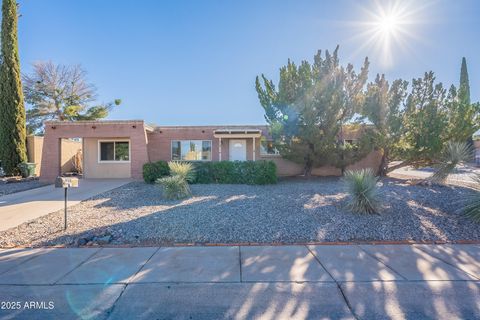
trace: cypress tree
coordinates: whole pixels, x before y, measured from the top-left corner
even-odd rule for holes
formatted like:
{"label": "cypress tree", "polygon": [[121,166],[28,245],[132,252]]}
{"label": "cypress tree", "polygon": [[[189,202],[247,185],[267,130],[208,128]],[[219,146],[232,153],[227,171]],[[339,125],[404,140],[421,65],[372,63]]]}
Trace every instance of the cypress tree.
{"label": "cypress tree", "polygon": [[1,48],[0,81],[0,160],[7,174],[14,173],[19,163],[26,161],[26,131],[24,99],[22,89],[21,77],[19,60],[17,30],[17,4],[15,0],[3,0],[2,5]]}
{"label": "cypress tree", "polygon": [[467,68],[466,59],[464,56],[462,59],[461,67],[460,80],[459,92],[458,95],[462,102],[469,104],[470,104],[470,90],[468,72]]}

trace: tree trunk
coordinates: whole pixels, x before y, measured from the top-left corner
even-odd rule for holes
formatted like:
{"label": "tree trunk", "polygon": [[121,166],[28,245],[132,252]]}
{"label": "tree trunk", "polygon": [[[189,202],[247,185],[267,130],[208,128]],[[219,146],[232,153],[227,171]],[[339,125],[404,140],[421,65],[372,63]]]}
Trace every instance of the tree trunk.
{"label": "tree trunk", "polygon": [[398,164],[387,168],[387,172],[386,172],[387,174],[397,169],[413,164],[412,162],[408,161],[402,161],[402,162]]}
{"label": "tree trunk", "polygon": [[386,176],[388,172],[388,150],[384,150],[382,155],[381,162],[379,166],[377,174],[382,177]]}
{"label": "tree trunk", "polygon": [[312,174],[312,170],[313,164],[311,160],[309,158],[305,163],[304,170],[304,174],[305,178],[311,178]]}

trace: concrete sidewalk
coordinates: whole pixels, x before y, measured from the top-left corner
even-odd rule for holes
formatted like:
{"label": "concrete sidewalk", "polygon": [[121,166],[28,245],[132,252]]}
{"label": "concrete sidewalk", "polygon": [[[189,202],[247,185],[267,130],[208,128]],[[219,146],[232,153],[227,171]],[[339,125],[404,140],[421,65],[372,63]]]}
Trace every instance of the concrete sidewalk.
{"label": "concrete sidewalk", "polygon": [[290,318],[301,319],[475,319],[480,313],[480,245],[355,245],[347,246],[320,246],[190,247],[15,249],[0,250],[0,300],[5,308],[0,308],[0,319],[71,319],[75,318],[90,319],[247,319],[253,318],[272,319]]}
{"label": "concrete sidewalk", "polygon": [[[21,224],[28,221],[59,210],[64,209],[64,190],[56,188],[52,185],[46,186],[7,195],[0,197],[0,232]],[[129,179],[83,179],[79,181],[79,187],[68,190],[68,206],[73,206],[84,200],[103,192],[116,188],[132,181]]]}

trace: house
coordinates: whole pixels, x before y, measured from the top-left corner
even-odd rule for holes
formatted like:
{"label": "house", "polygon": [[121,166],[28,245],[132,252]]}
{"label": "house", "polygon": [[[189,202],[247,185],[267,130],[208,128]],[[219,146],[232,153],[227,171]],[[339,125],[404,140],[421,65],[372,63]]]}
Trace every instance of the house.
{"label": "house", "polygon": [[[227,160],[231,161],[260,160],[273,160],[277,165],[278,176],[292,176],[301,174],[304,170],[302,166],[282,158],[268,140],[267,125],[217,126],[159,126],[153,127],[145,124],[143,120],[127,120],[125,121],[80,121],[76,122],[50,121],[45,122],[45,134],[43,144],[40,178],[45,181],[53,181],[58,175],[62,174],[62,162],[65,145],[64,139],[82,140],[83,174],[85,178],[128,178],[141,179],[143,164],[159,160],[212,161]],[[378,167],[381,155],[377,152],[373,152],[350,168]],[[313,170],[313,175],[340,175],[340,169],[332,167],[321,167]],[[353,140],[358,133],[353,132],[345,134],[345,140]]]}

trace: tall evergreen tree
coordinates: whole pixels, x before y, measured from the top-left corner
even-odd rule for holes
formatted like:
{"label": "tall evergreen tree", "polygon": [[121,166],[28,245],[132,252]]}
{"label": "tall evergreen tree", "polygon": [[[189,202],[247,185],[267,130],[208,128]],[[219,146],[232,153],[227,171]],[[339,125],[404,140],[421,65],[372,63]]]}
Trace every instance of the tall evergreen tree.
{"label": "tall evergreen tree", "polygon": [[470,99],[470,89],[468,72],[467,68],[466,59],[464,56],[462,59],[461,68],[460,79],[460,83],[458,95],[460,99],[461,100],[468,104],[470,104],[471,100]]}
{"label": "tall evergreen tree", "polygon": [[26,161],[26,135],[25,112],[19,61],[17,30],[17,4],[15,0],[3,0],[2,5],[1,48],[0,81],[0,159],[7,174],[12,174],[19,163]]}
{"label": "tall evergreen tree", "polygon": [[472,134],[480,128],[480,102],[472,103],[470,96],[470,89],[468,73],[466,60],[464,56],[461,63],[460,80],[458,90],[452,85],[449,92],[448,118],[448,135],[446,139],[459,142],[466,142],[471,140]]}

